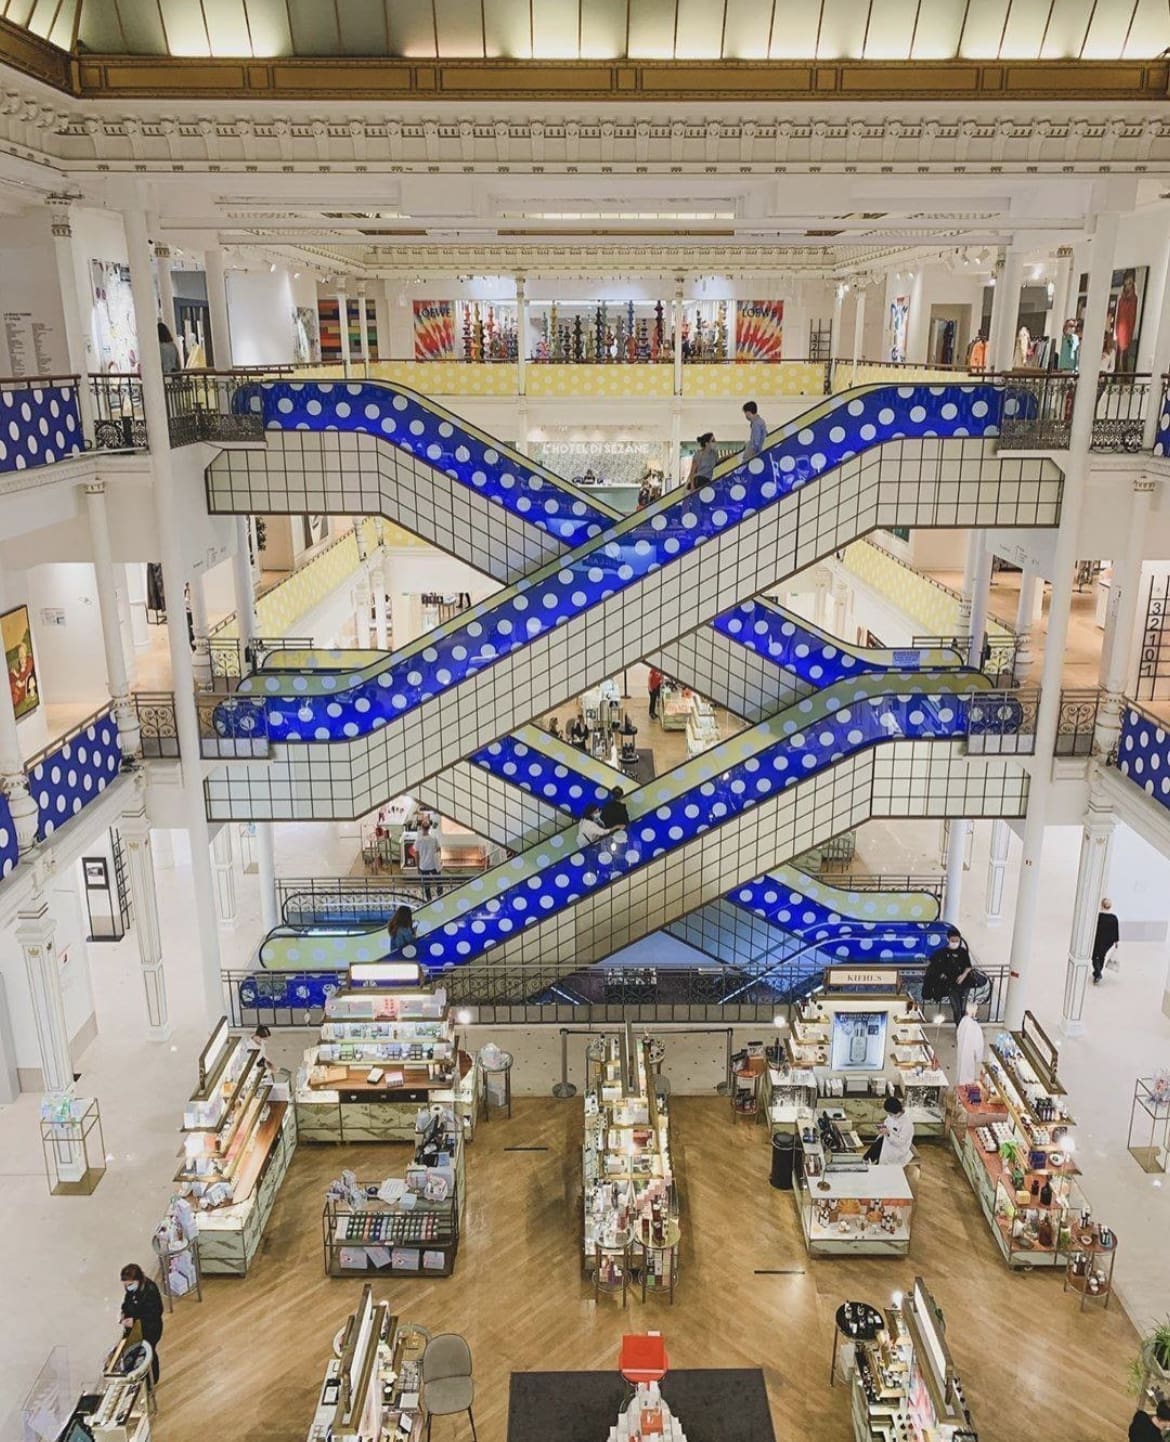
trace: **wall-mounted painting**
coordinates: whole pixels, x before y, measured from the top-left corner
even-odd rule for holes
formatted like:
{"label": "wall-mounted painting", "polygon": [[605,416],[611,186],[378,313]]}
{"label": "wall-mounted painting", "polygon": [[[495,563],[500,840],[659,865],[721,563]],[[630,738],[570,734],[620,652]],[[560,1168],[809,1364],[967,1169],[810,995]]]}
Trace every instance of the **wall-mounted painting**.
{"label": "wall-mounted painting", "polygon": [[741,300],[736,302],[736,358],[745,361],[777,362],[781,360],[784,304],[783,300]]}
{"label": "wall-mounted painting", "polygon": [[895,363],[905,362],[908,336],[908,318],[909,296],[898,296],[890,303],[890,347],[889,360]]}
{"label": "wall-mounted painting", "polygon": [[446,360],[455,358],[455,330],[454,303],[449,300],[413,300],[414,356],[415,360]]}
{"label": "wall-mounted painting", "polygon": [[13,707],[18,720],[34,711],[40,703],[39,688],[35,665],[28,609],[24,604],[0,615],[0,628]]}

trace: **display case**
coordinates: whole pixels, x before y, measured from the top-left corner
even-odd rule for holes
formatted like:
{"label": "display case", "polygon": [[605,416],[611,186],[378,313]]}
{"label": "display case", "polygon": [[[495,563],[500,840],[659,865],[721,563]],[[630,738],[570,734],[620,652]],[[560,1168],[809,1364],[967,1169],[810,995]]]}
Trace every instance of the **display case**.
{"label": "display case", "polygon": [[1127,1138],[1127,1150],[1146,1173],[1161,1174],[1166,1172],[1170,1123],[1170,1074],[1164,1073],[1152,1077],[1136,1079]]}
{"label": "display case", "polygon": [[421,1400],[421,1364],[429,1334],[417,1325],[399,1322],[385,1302],[374,1303],[370,1284],[363,1286],[360,1303],[334,1341],[334,1358],[329,1362],[306,1442],[376,1442],[392,1437],[398,1442],[422,1442],[424,1427]]}
{"label": "display case", "polygon": [[296,1144],[296,1122],[287,1084],[274,1080],[259,1051],[221,1019],[199,1057],[199,1084],[184,1108],[180,1166],[173,1179],[195,1207],[199,1269],[203,1272],[245,1275],[257,1249]]}
{"label": "display case", "polygon": [[478,1104],[478,1073],[471,1056],[459,1048],[443,989],[350,986],[328,998],[319,1043],[307,1049],[297,1078],[296,1101],[298,1128],[304,1141],[412,1141],[419,1105],[435,1102],[452,1106],[467,1137],[473,1135]]}
{"label": "display case", "polygon": [[853,1340],[853,1365],[851,1371],[851,1413],[855,1442],[893,1442],[911,1438],[930,1438],[937,1442],[977,1442],[977,1433],[946,1342],[946,1331],[941,1312],[921,1278],[916,1279],[912,1290],[899,1304],[883,1310],[884,1326],[873,1335]]}
{"label": "display case", "polygon": [[[873,989],[872,977],[860,968],[828,968],[824,989],[794,1005],[790,1030],[784,1045],[788,1073],[814,1077],[817,1097],[843,1110],[852,1125],[873,1136],[885,1118],[884,1103],[889,1095],[899,1096],[914,1127],[916,1141],[943,1135],[949,1082],[927,1035],[923,1016],[907,992]],[[868,980],[869,990],[857,990],[852,983]]]}
{"label": "display case", "polygon": [[688,688],[680,687],[665,681],[659,693],[658,718],[662,729],[666,731],[687,731],[692,713],[692,701],[694,693]]}
{"label": "display case", "polygon": [[792,1196],[798,1209],[806,1248],[810,1255],[905,1255],[909,1249],[915,1200],[903,1167],[865,1162],[857,1136],[824,1114],[816,1120],[810,1115],[799,1118],[797,1134],[799,1143]]}
{"label": "display case", "polygon": [[1077,1183],[1075,1123],[1068,1110],[1065,1093],[1056,1076],[1057,1050],[1030,1012],[1026,1011],[1020,1031],[1000,1033],[988,1048],[979,1083],[955,1089],[948,1131],[953,1145],[1006,1262],[1013,1267],[1063,1266],[1072,1247],[1076,1215],[1085,1207]]}
{"label": "display case", "polygon": [[388,1177],[378,1184],[360,1185],[349,1171],[330,1187],[321,1218],[325,1273],[334,1277],[377,1274],[401,1276],[450,1276],[454,1268],[466,1195],[463,1140],[449,1108],[420,1112],[413,1163],[405,1167],[404,1177]]}
{"label": "display case", "polygon": [[767,1068],[761,1084],[761,1101],[771,1132],[794,1132],[800,1118],[811,1115],[816,1103],[817,1085],[815,1073],[810,1069],[792,1067],[785,1047],[769,1048]]}
{"label": "display case", "polygon": [[714,710],[710,703],[695,693],[692,693],[690,711],[687,718],[686,729],[688,754],[693,757],[717,744],[721,738]]}
{"label": "display case", "polygon": [[1107,1310],[1113,1290],[1113,1274],[1117,1251],[1117,1236],[1111,1229],[1086,1219],[1077,1223],[1073,1230],[1072,1246],[1066,1264],[1064,1288],[1078,1293],[1082,1312],[1091,1301],[1100,1301]]}
{"label": "display case", "polygon": [[106,1157],[98,1101],[94,1098],[75,1098],[70,1092],[45,1094],[41,1104],[40,1134],[46,1175],[51,1196],[87,1196],[93,1193],[106,1170]]}
{"label": "display case", "polygon": [[633,1256],[643,1260],[649,1253],[641,1249],[678,1245],[678,1207],[670,1151],[668,1102],[654,1090],[651,1039],[636,1038],[629,1023],[620,1034],[595,1038],[591,1044],[590,1081],[584,1096],[585,1132],[583,1151],[583,1255],[585,1271],[594,1270],[599,1255],[621,1257],[621,1267],[630,1269]]}

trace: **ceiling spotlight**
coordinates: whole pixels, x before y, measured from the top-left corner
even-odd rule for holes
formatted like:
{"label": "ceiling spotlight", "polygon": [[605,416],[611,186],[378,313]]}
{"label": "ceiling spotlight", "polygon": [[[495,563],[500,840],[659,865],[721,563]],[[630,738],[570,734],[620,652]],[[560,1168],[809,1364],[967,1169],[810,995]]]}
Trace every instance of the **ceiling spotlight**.
{"label": "ceiling spotlight", "polygon": [[298,281],[301,277],[301,272],[298,271],[294,273],[293,279]]}
{"label": "ceiling spotlight", "polygon": [[275,262],[271,262],[269,267],[270,273],[274,273],[276,269],[276,265]]}

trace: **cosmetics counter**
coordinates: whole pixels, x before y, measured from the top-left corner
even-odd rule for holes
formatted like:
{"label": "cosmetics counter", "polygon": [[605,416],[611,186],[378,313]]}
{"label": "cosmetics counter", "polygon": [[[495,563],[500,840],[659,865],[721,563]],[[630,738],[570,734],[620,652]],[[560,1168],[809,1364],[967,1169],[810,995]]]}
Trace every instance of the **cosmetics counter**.
{"label": "cosmetics counter", "polygon": [[917,1278],[911,1293],[883,1312],[865,1303],[845,1303],[837,1313],[838,1339],[844,1353],[844,1369],[850,1373],[851,1410],[855,1442],[915,1442],[929,1438],[931,1442],[977,1442],[977,1434],[947,1345],[942,1314],[921,1278]]}
{"label": "cosmetics counter", "polygon": [[50,1411],[43,1407],[31,1415],[24,1413],[26,1430],[20,1435],[40,1438],[54,1436],[61,1442],[151,1442],[151,1417],[157,1409],[150,1377],[150,1361],[145,1352],[122,1336],[105,1360],[101,1377],[94,1389],[81,1396],[63,1428],[51,1434],[39,1429],[56,1423]]}
{"label": "cosmetics counter", "polygon": [[776,1080],[769,1076],[769,1106],[791,1107],[809,1087],[809,1074],[815,1083],[818,1104],[830,1103],[843,1112],[851,1125],[872,1136],[884,1119],[883,1104],[887,1096],[898,1095],[914,1125],[916,1140],[943,1136],[948,1082],[926,1033],[924,1017],[905,992],[842,990],[872,980],[872,975],[859,968],[827,968],[824,989],[795,1005]]}
{"label": "cosmetics counter", "polygon": [[360,1303],[334,1341],[334,1356],[328,1365],[320,1396],[307,1436],[307,1442],[379,1442],[386,1437],[399,1442],[420,1442],[425,1430],[420,1402],[422,1357],[429,1337],[425,1330],[394,1317],[385,1302],[374,1303],[370,1284],[363,1286]]}
{"label": "cosmetics counter", "polygon": [[427,990],[417,985],[418,968],[413,968],[416,984],[396,989],[380,983],[383,976],[413,970],[410,963],[357,964],[349,971],[350,986],[328,998],[319,1043],[307,1049],[296,1079],[297,1130],[305,1141],[413,1141],[419,1107],[435,1104],[452,1108],[465,1137],[472,1137],[478,1106],[478,1071],[471,1056],[458,1046],[443,989]]}
{"label": "cosmetics counter", "polygon": [[1077,1183],[1075,1123],[1068,1109],[1066,1095],[1057,1077],[1057,1050],[1029,1011],[1019,1031],[1001,1033],[989,1044],[978,1084],[955,1088],[947,1120],[952,1143],[1005,1260],[1011,1267],[1065,1266],[1081,1235],[1091,1236],[1091,1222]]}
{"label": "cosmetics counter", "polygon": [[232,1033],[226,1018],[220,1020],[199,1057],[199,1084],[184,1108],[180,1169],[174,1179],[195,1210],[199,1271],[245,1276],[258,1247],[297,1141],[296,1120],[287,1085],[274,1079],[260,1052],[239,1035]]}
{"label": "cosmetics counter", "polygon": [[390,1176],[379,1183],[360,1185],[352,1171],[346,1171],[329,1187],[321,1220],[325,1274],[334,1277],[377,1274],[401,1276],[449,1276],[453,1271],[465,1206],[464,1143],[451,1108],[439,1106],[419,1111],[413,1157],[402,1178]]}
{"label": "cosmetics counter", "polygon": [[915,1199],[904,1167],[865,1161],[863,1143],[837,1108],[825,1108],[814,1116],[811,1112],[800,1118],[793,1195],[799,1214],[806,1248],[810,1255],[906,1255],[909,1249]]}
{"label": "cosmetics counter", "polygon": [[654,1091],[654,1041],[647,1037],[636,1038],[629,1022],[620,1034],[597,1037],[590,1045],[588,1081],[584,1097],[585,1135],[583,1150],[583,1257],[586,1273],[598,1268],[601,1286],[622,1286],[631,1270],[644,1274],[648,1289],[672,1290],[677,1271],[680,1232],[670,1148],[668,1103]]}

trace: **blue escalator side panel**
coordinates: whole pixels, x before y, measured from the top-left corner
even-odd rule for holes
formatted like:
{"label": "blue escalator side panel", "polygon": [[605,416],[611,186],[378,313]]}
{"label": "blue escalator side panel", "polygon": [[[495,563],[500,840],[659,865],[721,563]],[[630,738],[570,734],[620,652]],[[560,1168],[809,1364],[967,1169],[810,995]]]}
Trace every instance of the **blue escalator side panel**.
{"label": "blue escalator side panel", "polygon": [[599,804],[608,793],[605,788],[563,761],[555,760],[514,736],[504,736],[473,753],[469,760],[500,779],[509,782],[578,818],[593,804]]}
{"label": "blue escalator side panel", "polygon": [[416,957],[430,968],[462,963],[506,940],[555,911],[565,909],[639,867],[727,822],[756,804],[849,756],[888,739],[951,739],[969,734],[971,701],[967,696],[907,694],[863,699],[813,723],[805,733],[797,731],[722,773],[712,764],[699,784],[632,820],[623,842],[618,835],[579,849],[571,832],[557,834],[535,848],[538,871],[478,903],[475,892],[488,890],[488,880],[478,876],[460,891],[458,901],[433,903],[416,913]]}
{"label": "blue escalator side panel", "polygon": [[[809,943],[818,943],[833,960],[919,959],[944,944],[946,927],[942,922],[921,922],[876,916],[873,920],[845,917],[809,896],[781,885],[773,878],[765,876],[731,891],[728,899],[738,906]],[[874,897],[875,912],[881,908],[882,898]]]}
{"label": "blue escalator side panel", "polygon": [[236,693],[237,711],[217,708],[215,724],[222,734],[236,734],[250,693],[267,713],[267,733],[277,742],[347,739],[370,732],[465,681],[552,628],[579,615],[695,549],[698,545],[867,449],[903,437],[997,436],[1004,394],[991,385],[877,387],[817,417],[746,464],[737,466],[711,485],[677,499],[669,496],[584,552],[566,558],[562,566],[521,582],[467,623],[436,638],[435,642],[368,676],[327,675],[313,678],[325,694],[310,694],[307,677],[294,677],[292,686],[303,695],[279,695],[288,678],[261,676],[245,680]]}
{"label": "blue escalator side panel", "polygon": [[489,439],[464,429],[428,407],[412,393],[374,383],[301,381],[259,383],[244,390],[236,405],[261,416],[266,429],[361,432],[372,435],[418,458],[570,547],[594,537],[613,524],[613,517],[538,472],[513,463],[493,447]]}

